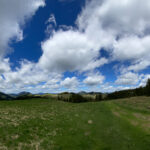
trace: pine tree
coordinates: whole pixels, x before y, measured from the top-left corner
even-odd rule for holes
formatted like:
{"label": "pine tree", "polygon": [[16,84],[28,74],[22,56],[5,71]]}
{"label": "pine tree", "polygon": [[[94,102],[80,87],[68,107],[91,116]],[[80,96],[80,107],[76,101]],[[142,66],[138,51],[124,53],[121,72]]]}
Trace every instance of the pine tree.
{"label": "pine tree", "polygon": [[146,86],[146,95],[149,96],[150,96],[150,79],[148,79]]}

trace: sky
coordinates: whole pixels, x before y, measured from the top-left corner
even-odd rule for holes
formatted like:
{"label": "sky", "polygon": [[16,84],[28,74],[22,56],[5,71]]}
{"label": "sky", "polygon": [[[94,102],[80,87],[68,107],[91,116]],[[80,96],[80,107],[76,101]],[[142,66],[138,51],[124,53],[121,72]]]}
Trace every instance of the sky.
{"label": "sky", "polygon": [[114,0],[10,0],[0,0],[0,86],[0,91],[7,93],[18,93],[22,91],[26,91],[34,93],[57,93],[66,91],[71,92],[87,91],[106,92],[111,92],[119,90],[135,88],[141,86],[145,86],[147,79],[150,78],[150,0],[143,0]]}

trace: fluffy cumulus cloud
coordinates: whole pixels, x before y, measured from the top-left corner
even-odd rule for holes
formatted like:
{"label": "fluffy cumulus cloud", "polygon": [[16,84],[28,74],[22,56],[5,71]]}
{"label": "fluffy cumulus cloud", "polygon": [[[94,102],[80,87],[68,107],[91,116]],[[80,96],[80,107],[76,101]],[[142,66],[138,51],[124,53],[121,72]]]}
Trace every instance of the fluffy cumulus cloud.
{"label": "fluffy cumulus cloud", "polygon": [[[9,86],[11,90],[12,89],[14,88],[13,83],[20,83],[20,85],[24,77],[26,76],[22,76],[21,78],[21,74],[23,75],[23,71],[29,71],[30,66],[31,68],[31,63],[27,65],[26,63],[23,65],[20,66],[23,67],[19,70],[18,68],[16,72],[13,72],[11,69],[11,63],[9,62],[9,58],[5,58],[5,56],[9,53],[11,49],[10,45],[12,40],[17,42],[23,40],[23,28],[25,24],[26,21],[32,17],[39,8],[39,7],[43,7],[45,4],[44,0],[10,0],[12,1],[6,0],[1,0],[0,3],[0,23],[1,21],[0,33],[0,74],[2,74],[3,78],[1,78],[1,84],[0,89],[9,89]],[[29,75],[27,80],[26,78],[26,82],[30,82],[31,78],[30,80]],[[23,83],[22,86],[24,85]]]}
{"label": "fluffy cumulus cloud", "polygon": [[103,82],[105,78],[104,76],[97,73],[95,74],[91,74],[84,79],[83,83],[84,83],[88,86],[97,86],[103,83]]}
{"label": "fluffy cumulus cloud", "polygon": [[39,64],[41,67],[51,71],[59,71],[63,72],[68,71],[85,71],[93,69],[102,65],[108,61],[105,58],[97,59],[99,55],[99,51],[96,49],[94,49],[94,43],[89,40],[84,34],[77,31],[74,31],[70,30],[68,31],[60,31],[58,32],[51,38],[42,43],[42,47],[43,53],[42,57],[40,59]]}
{"label": "fluffy cumulus cloud", "polygon": [[9,59],[0,59],[0,74],[2,74],[11,70],[9,62]]}
{"label": "fluffy cumulus cloud", "polygon": [[9,45],[12,39],[19,41],[23,39],[23,32],[22,27],[27,19],[31,18],[35,13],[38,8],[45,5],[44,0],[10,0],[12,1],[6,0],[1,0],[0,3],[0,20],[1,24],[0,31],[0,56],[5,55],[9,48]]}
{"label": "fluffy cumulus cloud", "polygon": [[61,81],[60,85],[66,88],[71,89],[77,89],[77,88],[79,84],[79,82],[77,78],[76,77],[72,77],[72,78],[67,77],[67,78],[62,81]]}
{"label": "fluffy cumulus cloud", "polygon": [[116,81],[116,84],[123,85],[136,85],[139,81],[139,75],[131,72],[130,72],[120,75]]}
{"label": "fluffy cumulus cloud", "polygon": [[132,37],[130,36],[119,40],[120,41],[115,42],[114,47],[114,57],[119,60],[119,59],[122,60],[139,60],[144,58],[146,59],[150,58],[149,49],[150,51],[150,43],[149,45],[150,40],[150,36],[145,36],[147,37],[140,38],[136,36]]}
{"label": "fluffy cumulus cloud", "polygon": [[[80,30],[84,32],[89,37],[96,42],[98,38],[99,42],[100,41],[98,46],[103,47],[111,54],[110,61],[116,61],[124,62],[128,61],[128,65],[121,69],[121,74],[116,81],[115,84],[124,85],[135,85],[139,83],[141,85],[145,84],[145,79],[146,81],[148,75],[144,75],[143,81],[140,74],[134,73],[145,69],[150,66],[150,54],[149,56],[150,48],[150,34],[149,30],[150,22],[150,2],[147,0],[143,2],[142,0],[132,0],[134,1],[126,0],[118,1],[114,0],[110,0],[102,1],[94,0],[87,4],[84,10],[79,17],[77,21]],[[137,10],[138,7],[138,12]]]}
{"label": "fluffy cumulus cloud", "polygon": [[[101,6],[99,5],[97,5],[97,9],[95,11],[96,14],[99,19],[101,19],[99,22],[101,26],[103,29],[108,31],[111,30],[115,35],[119,35],[121,36],[133,34],[143,35],[143,33],[149,28],[150,18],[150,14],[149,16],[150,10],[150,2],[147,0],[143,3],[143,1],[141,0],[131,0],[133,1],[127,0],[118,1],[114,0],[107,0],[102,2]],[[138,7],[138,12],[137,10]]]}
{"label": "fluffy cumulus cloud", "polygon": [[[12,72],[9,61],[10,60],[3,57],[9,49],[9,45],[12,39],[18,41],[23,39],[23,32],[22,27],[27,19],[31,18],[38,8],[45,5],[44,0],[13,0],[8,2],[8,0],[1,0],[0,5],[0,20],[1,24],[0,33],[2,35],[0,38],[0,73],[4,73],[0,79],[0,83],[4,85],[3,87],[7,87],[9,85],[16,85],[20,87],[30,86],[29,89],[32,89],[34,84],[37,88],[45,89],[52,88],[57,89],[62,87],[69,88],[77,88],[80,84],[77,77],[67,78],[62,81],[63,73],[67,71],[81,73],[87,76],[83,80],[83,84],[94,87],[103,84],[105,84],[100,87],[109,91],[116,89],[124,89],[134,87],[138,85],[144,85],[146,79],[150,76],[145,74],[141,74],[138,72],[145,69],[150,66],[150,10],[150,0],[141,1],[143,0],[97,0],[87,1],[86,5],[78,16],[76,22],[76,28],[64,26],[66,25],[59,26],[57,31],[53,31],[57,25],[54,15],[51,15],[47,22],[46,33],[50,34],[52,29],[53,33],[45,41],[41,42],[42,55],[39,59],[38,63],[34,63],[26,61],[23,61],[20,68],[16,68],[16,70]],[[117,61],[119,67],[121,67],[120,74],[112,85],[108,85],[104,83],[105,77],[99,73],[93,74],[89,74],[86,72],[91,72],[100,67],[113,61]],[[101,49],[105,50],[110,55],[107,57],[102,55]],[[124,63],[129,62],[124,67],[119,66],[120,63]]]}
{"label": "fluffy cumulus cloud", "polygon": [[[149,53],[150,43],[150,36],[149,32],[150,20],[150,2],[147,0],[143,2],[142,0],[124,0],[120,1],[112,0],[101,1],[95,0],[86,5],[84,10],[79,17],[77,21],[80,30],[85,31],[86,35],[92,38],[95,42],[99,43],[99,47],[103,46],[110,52],[113,60],[125,61],[129,59],[132,66],[130,69],[135,71],[140,70],[147,68],[150,64],[150,57]],[[137,67],[138,63],[140,65],[138,69]],[[138,7],[138,12],[137,10]]]}
{"label": "fluffy cumulus cloud", "polygon": [[[114,60],[125,61],[130,60],[131,65],[130,70],[135,70],[133,71],[144,69],[150,65],[150,55],[148,54],[150,46],[149,42],[150,40],[149,33],[148,33],[150,22],[150,17],[149,13],[150,9],[149,1],[147,0],[144,3],[140,0],[133,0],[135,1],[125,0],[120,1],[112,0],[108,0],[104,1],[94,0],[95,1],[87,2],[86,6],[78,17],[77,24],[78,30],[60,31],[52,36],[54,37],[48,39],[42,43],[43,55],[40,60],[40,64],[44,67],[51,70],[52,68],[63,71],[70,70],[68,71],[79,70],[84,71],[94,69],[108,62],[108,60],[102,61],[98,60],[99,54],[99,49],[104,48],[111,54],[111,58],[108,58],[112,61]],[[140,64],[140,67],[138,68],[134,65],[137,65]],[[138,11],[135,10],[139,7]]]}
{"label": "fluffy cumulus cloud", "polygon": [[41,92],[42,89],[48,90],[46,89],[52,90],[56,88],[56,86],[59,88],[57,85],[61,80],[62,77],[61,74],[54,73],[50,73],[38,67],[37,64],[33,63],[30,62],[25,60],[21,62],[21,67],[16,69],[15,71],[11,71],[11,70],[4,72],[2,78],[1,76],[0,84],[1,82],[0,89],[4,89],[4,90],[9,92],[9,90],[14,92],[28,90],[35,92]]}

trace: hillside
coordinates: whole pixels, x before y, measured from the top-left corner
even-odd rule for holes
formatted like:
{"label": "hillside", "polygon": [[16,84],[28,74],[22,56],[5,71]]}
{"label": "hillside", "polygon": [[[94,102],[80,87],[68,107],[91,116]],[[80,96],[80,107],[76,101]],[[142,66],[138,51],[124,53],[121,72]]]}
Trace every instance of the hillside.
{"label": "hillside", "polygon": [[150,144],[150,97],[135,97],[133,98],[116,100],[116,101],[93,102],[76,104],[74,103],[65,103],[65,102],[48,99],[31,99],[24,101],[20,100],[16,101],[1,101],[0,104],[0,145],[0,149],[4,149],[13,150],[17,149],[30,150],[46,150],[44,149],[58,150],[62,149],[63,150],[149,150]]}
{"label": "hillside", "polygon": [[13,98],[13,97],[4,93],[0,92],[0,100],[12,100]]}

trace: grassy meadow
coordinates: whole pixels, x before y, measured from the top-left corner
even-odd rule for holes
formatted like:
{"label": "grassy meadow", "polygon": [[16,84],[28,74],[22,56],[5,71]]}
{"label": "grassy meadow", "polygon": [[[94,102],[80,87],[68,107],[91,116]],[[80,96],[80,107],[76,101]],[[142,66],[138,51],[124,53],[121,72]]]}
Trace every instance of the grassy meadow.
{"label": "grassy meadow", "polygon": [[49,99],[32,99],[28,100],[8,101],[0,101],[0,150],[150,150],[150,97],[133,97],[135,98],[124,99],[112,101],[97,102],[81,103],[68,103],[60,101]]}

